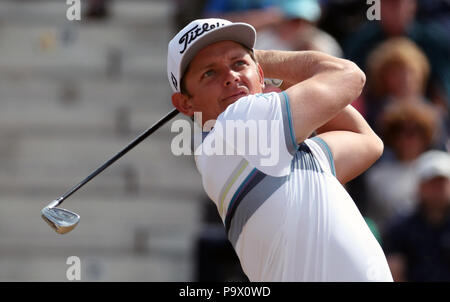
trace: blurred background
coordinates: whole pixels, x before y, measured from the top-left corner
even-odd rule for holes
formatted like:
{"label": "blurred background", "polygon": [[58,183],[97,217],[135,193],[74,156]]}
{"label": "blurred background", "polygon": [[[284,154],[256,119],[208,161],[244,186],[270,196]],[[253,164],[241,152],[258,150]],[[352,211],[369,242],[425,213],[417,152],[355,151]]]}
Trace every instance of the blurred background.
{"label": "blurred background", "polygon": [[205,196],[192,156],[175,157],[170,150],[171,139],[177,134],[170,132],[170,122],[63,203],[63,207],[80,214],[81,220],[76,229],[65,235],[55,234],[40,217],[40,209],[71,188],[165,114],[172,108],[166,72],[167,43],[177,31],[197,17],[218,17],[251,23],[258,31],[257,49],[316,50],[353,60],[366,72],[367,82],[364,92],[353,104],[366,118],[385,143],[385,153],[374,166],[346,186],[386,254],[396,281],[450,281],[450,162],[449,158],[450,42],[450,2],[446,0],[383,0],[371,5],[359,0],[171,0],[81,0],[81,21],[69,21],[65,16],[70,6],[64,0],[0,0],[0,281],[67,281],[68,257],[77,256],[81,260],[81,281],[247,281],[228,241],[213,203]]}

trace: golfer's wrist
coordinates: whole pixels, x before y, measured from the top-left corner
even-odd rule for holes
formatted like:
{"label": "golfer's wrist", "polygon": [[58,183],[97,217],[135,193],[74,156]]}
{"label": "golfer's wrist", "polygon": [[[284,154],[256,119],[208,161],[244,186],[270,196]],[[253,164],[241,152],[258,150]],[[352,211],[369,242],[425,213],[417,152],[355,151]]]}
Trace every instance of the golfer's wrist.
{"label": "golfer's wrist", "polygon": [[297,83],[304,80],[308,77],[307,67],[306,53],[302,51],[291,51],[269,50],[255,50],[255,58],[263,70],[265,78],[269,78],[278,79],[286,83]]}

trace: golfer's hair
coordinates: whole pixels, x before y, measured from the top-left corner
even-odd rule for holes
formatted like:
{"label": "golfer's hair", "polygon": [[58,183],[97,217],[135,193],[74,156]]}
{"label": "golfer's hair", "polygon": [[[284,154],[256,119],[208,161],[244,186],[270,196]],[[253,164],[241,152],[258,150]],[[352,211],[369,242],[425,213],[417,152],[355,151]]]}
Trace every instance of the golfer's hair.
{"label": "golfer's hair", "polygon": [[[180,92],[185,95],[189,97],[193,97],[192,96],[189,92],[186,87],[185,80],[185,76],[187,73],[190,67],[190,63],[189,63],[184,72],[180,82]],[[256,64],[257,62],[256,57],[255,57],[253,49],[249,48],[248,47],[244,45],[239,43],[249,54],[252,59]]]}

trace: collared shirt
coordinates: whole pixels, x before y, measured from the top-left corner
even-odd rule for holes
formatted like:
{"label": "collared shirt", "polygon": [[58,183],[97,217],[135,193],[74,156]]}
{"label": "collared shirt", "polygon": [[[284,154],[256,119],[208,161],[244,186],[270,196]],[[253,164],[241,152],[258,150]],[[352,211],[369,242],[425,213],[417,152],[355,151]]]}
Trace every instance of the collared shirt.
{"label": "collared shirt", "polygon": [[[251,95],[240,99],[231,105],[218,117],[214,127],[196,149],[195,159],[205,191],[216,205],[230,240],[250,281],[392,281],[392,277],[382,250],[350,196],[336,178],[332,155],[325,141],[315,136],[297,145],[287,94],[274,92],[267,94]],[[238,124],[237,130],[227,126],[227,122]],[[259,148],[251,150],[255,143]]]}

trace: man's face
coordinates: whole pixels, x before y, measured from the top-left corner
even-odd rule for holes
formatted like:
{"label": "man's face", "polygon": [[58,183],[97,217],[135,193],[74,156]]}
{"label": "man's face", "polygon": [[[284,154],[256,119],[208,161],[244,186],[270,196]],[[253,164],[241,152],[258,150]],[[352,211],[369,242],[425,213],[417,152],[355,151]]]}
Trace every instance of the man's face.
{"label": "man's face", "polygon": [[420,184],[419,189],[420,198],[424,206],[429,209],[439,210],[443,211],[450,207],[450,179],[446,177],[440,176],[442,177],[435,177],[429,180],[424,181]]}
{"label": "man's face", "polygon": [[392,96],[400,98],[414,97],[423,93],[422,76],[413,68],[404,64],[394,64],[386,67],[385,78],[385,86],[388,93]]}
{"label": "man's face", "polygon": [[385,31],[389,36],[394,36],[403,35],[407,29],[409,25],[414,19],[416,10],[417,0],[382,0],[381,3],[381,24]]}
{"label": "man's face", "polygon": [[191,62],[189,67],[184,76],[185,87],[189,95],[179,93],[175,93],[172,98],[174,104],[180,111],[186,115],[191,116],[196,112],[202,112],[202,121],[215,120],[228,106],[236,101],[240,98],[252,94],[261,93],[263,89],[264,78],[262,70],[259,65],[255,63],[246,49],[239,44],[231,41],[222,41],[210,45],[199,51]]}

